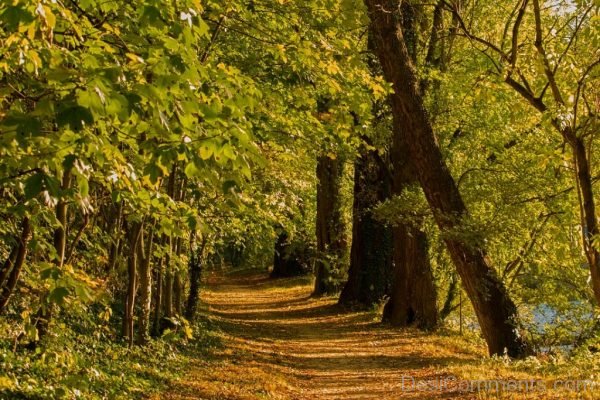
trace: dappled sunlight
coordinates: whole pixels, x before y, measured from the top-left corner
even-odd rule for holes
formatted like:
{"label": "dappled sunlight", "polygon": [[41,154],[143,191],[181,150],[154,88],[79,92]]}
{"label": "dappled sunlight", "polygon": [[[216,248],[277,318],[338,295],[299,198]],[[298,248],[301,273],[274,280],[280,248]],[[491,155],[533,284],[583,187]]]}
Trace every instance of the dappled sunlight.
{"label": "dappled sunlight", "polygon": [[313,284],[306,278],[271,280],[264,274],[245,274],[239,275],[214,275],[209,278],[209,287],[203,294],[203,301],[207,303],[210,317],[222,330],[221,335],[224,347],[213,351],[210,361],[200,360],[191,373],[179,382],[170,399],[252,399],[256,398],[287,399],[345,399],[446,398],[455,396],[450,392],[417,393],[406,390],[410,382],[408,376],[418,379],[434,379],[444,375],[440,368],[471,362],[481,357],[483,349],[470,349],[462,343],[410,329],[393,329],[378,322],[379,317],[372,312],[345,311],[337,305],[334,298],[314,298],[310,296]]}

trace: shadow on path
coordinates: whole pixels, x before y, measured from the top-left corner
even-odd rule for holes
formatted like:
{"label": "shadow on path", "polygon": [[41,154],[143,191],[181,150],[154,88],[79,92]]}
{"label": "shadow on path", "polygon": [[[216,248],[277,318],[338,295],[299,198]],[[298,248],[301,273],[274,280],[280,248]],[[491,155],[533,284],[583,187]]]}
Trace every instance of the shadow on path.
{"label": "shadow on path", "polygon": [[451,390],[431,389],[426,392],[414,390],[413,382],[434,383],[444,378],[443,367],[471,362],[481,356],[481,349],[469,350],[460,344],[436,335],[430,335],[409,329],[399,330],[380,325],[372,312],[348,312],[339,308],[333,298],[310,298],[311,284],[306,278],[270,280],[265,273],[245,273],[240,275],[228,275],[211,276],[202,299],[208,306],[210,318],[222,329],[223,349],[215,349],[210,360],[199,360],[190,373],[173,388],[172,392],[162,398],[181,399],[388,399],[470,398]]}

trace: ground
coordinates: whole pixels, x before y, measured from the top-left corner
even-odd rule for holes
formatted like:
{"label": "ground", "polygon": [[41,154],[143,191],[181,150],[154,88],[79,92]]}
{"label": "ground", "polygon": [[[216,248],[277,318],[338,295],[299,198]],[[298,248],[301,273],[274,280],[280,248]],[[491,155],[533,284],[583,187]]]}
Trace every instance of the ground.
{"label": "ground", "polygon": [[214,274],[209,278],[202,297],[212,321],[219,328],[220,344],[206,358],[193,360],[189,372],[171,386],[171,390],[157,398],[174,400],[211,399],[219,400],[234,399],[426,399],[449,398],[471,399],[496,398],[574,398],[577,394],[569,391],[541,393],[509,390],[504,393],[460,390],[451,378],[464,379],[459,372],[464,370],[471,379],[535,379],[531,375],[517,373],[501,368],[495,371],[487,367],[484,347],[456,336],[423,333],[410,329],[398,329],[380,324],[376,312],[349,312],[338,307],[335,298],[310,298],[311,286],[308,278],[270,280],[266,273],[248,272],[232,274]]}

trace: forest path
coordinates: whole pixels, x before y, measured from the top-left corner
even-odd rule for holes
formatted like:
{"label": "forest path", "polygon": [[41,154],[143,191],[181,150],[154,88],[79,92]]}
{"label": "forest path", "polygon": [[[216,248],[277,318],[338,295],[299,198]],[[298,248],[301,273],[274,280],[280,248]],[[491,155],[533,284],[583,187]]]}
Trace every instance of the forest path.
{"label": "forest path", "polygon": [[191,369],[162,399],[389,399],[468,398],[463,394],[434,389],[428,392],[410,391],[410,376],[417,382],[433,381],[445,376],[444,366],[471,363],[482,355],[475,350],[471,351],[442,337],[424,334],[413,330],[392,329],[377,322],[372,312],[344,312],[337,306],[334,298],[310,298],[311,286],[307,278],[270,280],[265,273],[246,272],[229,275],[212,275],[201,298],[208,306],[210,318],[221,330],[221,346],[212,350],[208,359],[194,361]]}

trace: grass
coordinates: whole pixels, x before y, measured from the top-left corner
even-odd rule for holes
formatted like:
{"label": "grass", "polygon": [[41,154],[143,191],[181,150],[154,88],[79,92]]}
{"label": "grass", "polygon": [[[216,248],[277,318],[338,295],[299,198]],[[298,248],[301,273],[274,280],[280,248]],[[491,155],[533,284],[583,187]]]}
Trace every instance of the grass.
{"label": "grass", "polygon": [[[600,346],[585,346],[569,357],[558,354],[515,360],[501,357],[487,358],[483,341],[474,335],[462,336],[450,330],[426,333],[411,329],[395,329],[380,323],[378,311],[348,311],[337,307],[335,298],[310,298],[312,286],[309,278],[270,280],[265,274],[252,271],[239,271],[234,274],[212,274],[203,292],[202,322],[198,324],[194,340],[171,342],[163,339],[154,341],[147,347],[129,349],[108,333],[92,332],[89,327],[79,325],[77,330],[69,329],[70,323],[55,327],[56,334],[48,338],[44,346],[33,352],[20,348],[13,352],[13,341],[0,341],[0,399],[174,399],[244,400],[259,399],[431,399],[444,398],[477,399],[599,399],[600,356],[590,350]],[[16,329],[0,319],[0,328],[10,333]]]}

